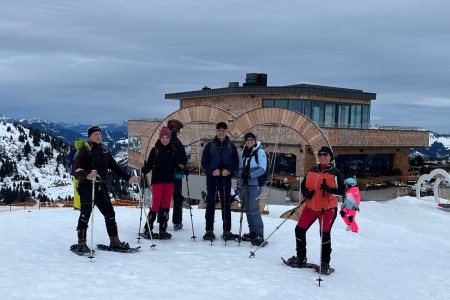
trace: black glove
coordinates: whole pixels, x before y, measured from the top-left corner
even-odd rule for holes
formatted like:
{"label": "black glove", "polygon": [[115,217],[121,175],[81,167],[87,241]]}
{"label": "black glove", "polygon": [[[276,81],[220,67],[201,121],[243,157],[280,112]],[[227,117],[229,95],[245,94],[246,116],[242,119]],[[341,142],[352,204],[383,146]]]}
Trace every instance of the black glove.
{"label": "black glove", "polygon": [[303,195],[305,195],[303,196],[307,199],[312,199],[315,193],[315,190],[309,191],[310,190],[306,190]]}
{"label": "black glove", "polygon": [[351,224],[353,221],[353,216],[349,216],[348,219]]}
{"label": "black glove", "polygon": [[322,191],[326,191],[326,192],[330,193],[330,188],[326,183],[322,183],[320,186],[320,188]]}
{"label": "black glove", "polygon": [[340,213],[341,217],[344,218],[346,214],[344,210],[341,209],[339,213]]}
{"label": "black glove", "polygon": [[249,179],[251,178],[250,174],[244,171],[245,172],[242,172],[240,177],[242,178],[244,182],[248,182],[248,178]]}
{"label": "black glove", "polygon": [[189,169],[185,168],[186,169],[183,169],[182,173],[186,176],[188,176],[190,173]]}

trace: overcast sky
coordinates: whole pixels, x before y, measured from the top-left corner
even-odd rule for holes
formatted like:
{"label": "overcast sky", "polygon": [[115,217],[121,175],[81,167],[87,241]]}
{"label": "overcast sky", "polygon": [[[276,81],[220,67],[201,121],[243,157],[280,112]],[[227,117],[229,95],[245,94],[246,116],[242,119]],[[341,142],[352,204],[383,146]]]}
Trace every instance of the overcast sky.
{"label": "overcast sky", "polygon": [[372,102],[371,124],[419,127],[440,133],[450,133],[450,2],[446,0],[342,0],[314,1],[292,0],[208,0],[76,0],[1,0],[0,11],[0,113],[14,118],[38,117],[45,120],[76,122],[87,124],[121,121],[133,118],[162,118],[179,108],[179,101],[163,99],[166,93],[200,90],[204,85],[214,88],[225,87],[232,81],[244,82],[246,73],[268,73],[268,85],[277,86],[305,83],[360,89],[364,91],[377,93],[377,99]]}

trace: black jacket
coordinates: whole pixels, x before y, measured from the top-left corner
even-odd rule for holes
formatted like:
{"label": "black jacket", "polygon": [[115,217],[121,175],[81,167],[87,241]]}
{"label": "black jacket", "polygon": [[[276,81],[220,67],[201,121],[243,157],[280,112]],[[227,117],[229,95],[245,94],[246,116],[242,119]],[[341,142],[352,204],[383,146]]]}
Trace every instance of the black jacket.
{"label": "black jacket", "polygon": [[178,165],[179,164],[186,166],[188,159],[185,150],[185,148],[181,142],[178,138],[176,133],[174,132],[171,133],[171,138],[170,142],[174,145],[176,152]]}
{"label": "black jacket", "polygon": [[142,173],[146,174],[152,171],[151,184],[158,183],[173,183],[175,178],[175,174],[178,162],[176,152],[174,145],[170,142],[167,146],[162,145],[162,143],[158,140],[154,148],[152,148],[147,161],[141,170]]}
{"label": "black jacket", "polygon": [[128,173],[123,170],[117,163],[108,150],[104,149],[101,143],[100,144],[89,142],[90,146],[89,150],[87,146],[83,146],[80,150],[75,163],[75,175],[80,182],[81,185],[83,182],[92,182],[86,179],[87,175],[93,170],[97,170],[97,173],[100,177],[103,182],[107,182],[107,176],[108,170],[111,170],[123,179],[128,181],[131,177]]}

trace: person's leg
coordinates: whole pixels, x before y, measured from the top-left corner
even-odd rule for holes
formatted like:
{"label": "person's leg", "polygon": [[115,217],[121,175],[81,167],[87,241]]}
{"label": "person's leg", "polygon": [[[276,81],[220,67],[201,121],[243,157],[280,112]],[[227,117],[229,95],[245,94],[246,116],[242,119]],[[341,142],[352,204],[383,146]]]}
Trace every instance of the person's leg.
{"label": "person's leg", "polygon": [[[324,211],[323,220],[323,228],[322,249],[322,253],[321,262],[329,264],[330,262],[332,249],[331,244],[331,230],[337,215],[337,210],[338,209],[334,208],[333,209],[329,209]],[[319,222],[322,216],[320,213],[319,220]]]}
{"label": "person's leg", "polygon": [[221,177],[219,180],[219,186],[218,184],[219,191],[222,210],[223,231],[231,231],[232,224],[231,223],[230,197],[230,193],[229,192],[231,188],[231,176],[226,176],[228,177]]}
{"label": "person's leg", "polygon": [[260,199],[262,192],[262,187],[258,186],[248,186],[248,195],[249,195],[246,208],[246,214],[250,232],[254,232],[258,235],[264,235],[264,226],[259,205]]}
{"label": "person's leg", "polygon": [[175,225],[181,225],[182,223],[182,213],[183,203],[185,199],[182,194],[182,179],[175,179],[174,183],[173,200],[173,202],[172,223]]}
{"label": "person's leg", "polygon": [[207,186],[207,205],[205,215],[206,222],[206,226],[205,227],[206,231],[213,231],[214,229],[215,206],[216,202],[215,201],[217,189],[218,179],[217,177],[209,176],[207,176],[206,184]]}

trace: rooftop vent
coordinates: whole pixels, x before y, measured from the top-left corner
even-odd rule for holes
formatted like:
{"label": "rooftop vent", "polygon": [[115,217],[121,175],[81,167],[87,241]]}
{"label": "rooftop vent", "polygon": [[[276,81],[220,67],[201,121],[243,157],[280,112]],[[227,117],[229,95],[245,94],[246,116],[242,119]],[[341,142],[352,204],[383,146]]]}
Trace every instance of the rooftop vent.
{"label": "rooftop vent", "polygon": [[229,82],[229,87],[239,87],[239,82]]}
{"label": "rooftop vent", "polygon": [[267,74],[261,73],[247,73],[246,76],[246,80],[244,84],[243,82],[243,86],[267,86]]}

